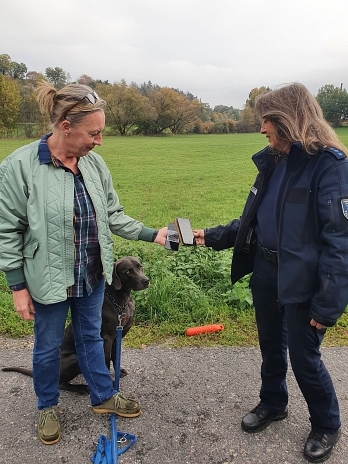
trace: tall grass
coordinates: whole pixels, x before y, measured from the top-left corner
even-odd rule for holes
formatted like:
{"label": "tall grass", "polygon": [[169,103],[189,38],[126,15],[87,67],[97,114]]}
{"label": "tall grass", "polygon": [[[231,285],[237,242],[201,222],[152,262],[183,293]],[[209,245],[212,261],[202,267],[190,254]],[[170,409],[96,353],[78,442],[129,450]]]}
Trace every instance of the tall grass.
{"label": "tall grass", "polygon": [[[225,135],[198,135],[157,138],[135,137],[123,138],[105,137],[102,147],[96,147],[96,151],[104,158],[112,173],[114,185],[127,214],[144,222],[147,226],[158,228],[165,226],[176,217],[188,217],[194,229],[223,224],[240,215],[248,192],[256,175],[256,169],[251,160],[251,155],[264,147],[266,143],[264,136],[257,134],[230,134]],[[143,343],[159,341],[171,336],[180,339],[181,344],[203,343],[207,344],[248,345],[257,343],[251,299],[247,277],[232,288],[230,284],[230,268],[231,254],[229,250],[218,253],[204,247],[180,247],[179,252],[170,252],[154,244],[127,241],[115,236],[115,257],[134,255],[140,258],[151,283],[148,290],[133,293],[136,303],[136,325],[127,337],[128,343],[137,346]],[[0,282],[0,333],[16,336],[32,332],[32,326],[18,319],[12,308],[11,298],[2,275]],[[226,330],[220,333],[197,338],[179,337],[190,326],[207,324],[209,323],[223,323]],[[345,344],[348,340],[347,332],[348,318],[344,316],[337,327],[331,331],[333,343]],[[23,140],[1,140],[0,145],[0,161],[16,148],[28,142]],[[348,146],[348,128],[337,131],[343,142]]]}

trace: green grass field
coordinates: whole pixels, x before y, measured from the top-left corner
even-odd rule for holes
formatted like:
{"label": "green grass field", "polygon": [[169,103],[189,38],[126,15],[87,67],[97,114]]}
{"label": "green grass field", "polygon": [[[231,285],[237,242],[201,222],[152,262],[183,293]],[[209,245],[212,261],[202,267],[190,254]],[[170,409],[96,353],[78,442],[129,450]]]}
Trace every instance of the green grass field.
{"label": "green grass field", "polygon": [[[251,155],[266,145],[266,139],[260,134],[225,135],[162,137],[158,138],[148,137],[105,137],[102,147],[96,147],[95,151],[102,155],[109,167],[113,177],[115,188],[128,214],[154,227],[165,225],[176,216],[189,217],[194,227],[201,227],[227,221],[240,213],[248,190],[257,171],[250,160]],[[0,140],[0,161],[15,149],[29,142],[24,140]]]}
{"label": "green grass field", "polygon": [[[103,146],[95,148],[104,158],[112,173],[114,185],[127,214],[141,220],[148,226],[158,228],[166,225],[176,217],[188,217],[194,229],[226,223],[240,215],[248,192],[255,177],[256,169],[251,160],[251,155],[264,147],[268,141],[260,134],[229,134],[225,135],[195,135],[157,138],[143,137],[104,137]],[[168,252],[155,245],[141,242],[129,242],[117,237],[115,241],[115,257],[132,254],[140,257],[152,283],[147,291],[134,294],[137,308],[136,324],[125,341],[130,347],[170,341],[171,345],[253,345],[257,344],[254,317],[247,280],[243,280],[232,289],[229,280],[231,251],[217,253],[205,248],[192,249],[187,247],[181,247],[178,253]],[[18,319],[13,309],[11,299],[4,278],[0,274],[0,333],[12,336],[19,336],[32,332],[31,325]],[[329,329],[326,344],[348,345],[348,317],[345,313],[335,328]],[[184,332],[187,327],[206,323],[222,323],[226,327],[223,332],[195,337],[185,337]],[[0,161],[15,149],[25,144],[28,140],[0,140]],[[339,137],[348,147],[348,128],[338,130]]]}

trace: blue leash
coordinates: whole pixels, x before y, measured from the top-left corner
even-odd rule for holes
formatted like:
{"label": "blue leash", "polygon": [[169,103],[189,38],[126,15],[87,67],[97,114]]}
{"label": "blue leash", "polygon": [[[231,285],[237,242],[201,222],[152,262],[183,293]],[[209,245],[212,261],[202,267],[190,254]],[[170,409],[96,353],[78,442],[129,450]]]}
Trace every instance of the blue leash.
{"label": "blue leash", "polygon": [[[111,414],[110,425],[111,439],[109,440],[105,435],[101,435],[97,443],[97,449],[90,459],[93,464],[118,464],[118,456],[122,454],[130,448],[137,440],[136,436],[128,433],[117,431],[117,414]],[[114,370],[115,368],[115,377],[114,384],[115,392],[119,392],[120,380],[121,358],[122,327],[121,325],[116,328],[116,353]]]}

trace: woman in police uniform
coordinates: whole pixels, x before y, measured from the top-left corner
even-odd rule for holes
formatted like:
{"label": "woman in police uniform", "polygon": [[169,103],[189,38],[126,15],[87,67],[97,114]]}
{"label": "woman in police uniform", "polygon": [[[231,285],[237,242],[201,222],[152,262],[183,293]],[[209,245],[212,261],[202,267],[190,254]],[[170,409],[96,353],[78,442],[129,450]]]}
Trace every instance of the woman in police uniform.
{"label": "woman in police uniform", "polygon": [[252,271],[250,283],[253,296],[262,359],[260,401],[242,420],[242,429],[249,433],[261,431],[273,421],[278,421],[287,418],[288,394],[286,380],[288,350],[294,374],[309,409],[311,429],[304,448],[304,455],[310,462],[321,462],[327,459],[339,438],[341,425],[337,398],[331,378],[321,358],[320,347],[327,327],[334,325],[348,304],[348,168],[347,151],[324,118],[320,107],[311,93],[303,85],[295,83],[264,93],[257,99],[255,109],[262,122],[261,131],[269,141],[269,146],[252,157],[259,171],[248,198],[241,218],[231,221],[228,225],[194,231],[196,243],[218,250],[234,247],[232,266],[232,284]]}

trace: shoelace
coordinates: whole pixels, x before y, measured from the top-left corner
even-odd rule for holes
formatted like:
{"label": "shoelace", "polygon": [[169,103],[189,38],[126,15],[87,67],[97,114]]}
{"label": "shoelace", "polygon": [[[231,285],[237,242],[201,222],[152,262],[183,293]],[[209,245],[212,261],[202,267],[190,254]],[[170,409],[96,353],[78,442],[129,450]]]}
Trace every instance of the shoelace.
{"label": "shoelace", "polygon": [[50,415],[53,421],[58,421],[58,419],[56,411],[53,409],[49,409],[51,410],[44,411],[41,416],[40,426],[44,426]]}
{"label": "shoelace", "polygon": [[257,406],[253,412],[258,418],[262,417],[265,413],[267,411],[260,406]]}
{"label": "shoelace", "polygon": [[126,397],[119,393],[118,392],[115,396],[114,394],[114,400],[115,408],[118,409],[120,408],[120,410],[122,405],[121,403],[123,400],[125,407],[121,409],[123,409],[127,408],[127,404],[129,403]]}
{"label": "shoelace", "polygon": [[309,437],[309,439],[313,439],[321,443],[322,444],[323,444],[322,442],[324,438],[324,434],[320,434],[319,432],[315,432],[311,431]]}

